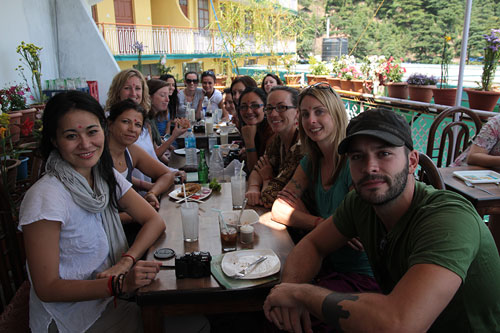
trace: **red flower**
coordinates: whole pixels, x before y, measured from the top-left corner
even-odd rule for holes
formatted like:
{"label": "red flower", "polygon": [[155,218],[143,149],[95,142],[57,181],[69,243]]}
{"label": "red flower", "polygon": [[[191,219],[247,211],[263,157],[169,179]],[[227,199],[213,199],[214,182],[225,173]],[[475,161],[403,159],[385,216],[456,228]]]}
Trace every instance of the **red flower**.
{"label": "red flower", "polygon": [[27,136],[31,134],[33,130],[34,125],[34,121],[33,121],[28,118],[26,118],[21,127],[21,132],[23,136]]}

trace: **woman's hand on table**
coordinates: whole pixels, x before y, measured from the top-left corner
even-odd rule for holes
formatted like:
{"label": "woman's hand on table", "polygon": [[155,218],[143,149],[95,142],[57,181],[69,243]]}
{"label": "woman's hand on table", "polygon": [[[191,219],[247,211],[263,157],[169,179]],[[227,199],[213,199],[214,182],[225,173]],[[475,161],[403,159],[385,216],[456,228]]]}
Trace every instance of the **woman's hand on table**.
{"label": "woman's hand on table", "polygon": [[309,212],[302,200],[296,196],[296,194],[284,188],[283,190],[278,193],[277,198],[282,200],[294,209],[299,210],[305,213],[309,213]]}
{"label": "woman's hand on table", "polygon": [[267,155],[262,155],[264,156],[261,156],[257,162],[257,163],[254,168],[259,174],[263,181],[267,181],[273,178],[273,170],[268,158]]}
{"label": "woman's hand on table", "polygon": [[247,204],[253,206],[261,205],[263,204],[261,200],[261,194],[260,187],[257,185],[251,185],[248,190],[245,194],[245,196],[248,200]]}
{"label": "woman's hand on table", "polygon": [[157,210],[159,209],[160,205],[160,204],[156,195],[152,192],[148,192],[144,197],[149,204],[154,208]]}
{"label": "woman's hand on table", "polygon": [[139,260],[135,266],[132,269],[125,277],[123,284],[123,291],[128,293],[133,292],[137,289],[144,286],[148,285],[155,279],[157,274],[160,270],[161,262],[151,261],[147,261]]}
{"label": "woman's hand on table", "polygon": [[98,278],[105,278],[111,276],[117,276],[120,274],[126,274],[131,269],[133,265],[133,261],[131,258],[127,257],[122,257],[116,264],[107,269],[102,272],[99,273],[95,276]]}
{"label": "woman's hand on table", "polygon": [[181,183],[184,183],[186,180],[186,172],[181,170],[178,170],[174,172],[175,177],[179,177],[181,181]]}

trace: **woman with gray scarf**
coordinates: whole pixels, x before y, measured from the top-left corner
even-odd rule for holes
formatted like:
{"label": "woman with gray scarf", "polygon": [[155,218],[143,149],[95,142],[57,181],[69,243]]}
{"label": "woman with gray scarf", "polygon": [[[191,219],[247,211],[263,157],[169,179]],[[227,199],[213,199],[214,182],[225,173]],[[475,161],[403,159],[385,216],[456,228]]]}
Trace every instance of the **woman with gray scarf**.
{"label": "woman with gray scarf", "polygon": [[[115,307],[112,302],[113,296],[122,296],[150,283],[154,280],[159,269],[159,263],[138,260],[164,231],[164,222],[151,205],[133,190],[123,176],[113,170],[111,157],[106,142],[106,121],[103,110],[99,103],[87,94],[75,90],[56,95],[47,104],[43,117],[43,128],[40,148],[46,160],[46,173],[26,194],[20,209],[20,228],[24,236],[29,276],[32,286],[30,297],[30,327],[33,332],[96,332],[106,331],[139,332],[142,328],[140,312],[136,304],[118,299]],[[132,246],[128,247],[118,214],[118,206],[144,225]]]}

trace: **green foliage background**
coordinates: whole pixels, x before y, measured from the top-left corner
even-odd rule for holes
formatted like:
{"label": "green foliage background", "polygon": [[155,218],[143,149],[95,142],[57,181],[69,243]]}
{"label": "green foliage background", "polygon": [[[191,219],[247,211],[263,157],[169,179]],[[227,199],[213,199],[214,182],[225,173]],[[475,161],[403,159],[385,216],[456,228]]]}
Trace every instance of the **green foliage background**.
{"label": "green foliage background", "polygon": [[[349,39],[349,53],[368,24],[367,29],[353,53],[356,58],[362,58],[367,55],[373,54],[398,57],[402,57],[407,62],[439,63],[442,44],[442,39],[445,34],[451,36],[454,47],[453,57],[459,57],[466,0],[385,0],[374,19],[372,18],[382,0],[299,0],[299,14],[304,24],[302,33],[299,37],[297,51],[301,57],[307,58],[312,52],[314,38],[323,37],[326,32],[326,17],[330,15],[330,35],[341,34],[347,35]],[[482,35],[489,32],[491,28],[500,29],[500,0],[473,0],[467,57],[481,57],[484,45]]]}

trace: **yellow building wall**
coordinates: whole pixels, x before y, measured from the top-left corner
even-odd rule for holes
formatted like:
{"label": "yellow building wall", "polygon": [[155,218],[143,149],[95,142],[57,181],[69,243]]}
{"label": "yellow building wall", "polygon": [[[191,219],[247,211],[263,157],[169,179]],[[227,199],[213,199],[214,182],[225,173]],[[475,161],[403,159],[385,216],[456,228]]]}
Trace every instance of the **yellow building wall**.
{"label": "yellow building wall", "polygon": [[133,2],[134,20],[135,24],[139,24],[150,25],[152,24],[151,9],[151,4],[150,0],[134,0]]}
{"label": "yellow building wall", "polygon": [[96,5],[97,7],[97,11],[98,21],[104,23],[116,23],[115,19],[114,2],[113,0],[105,0],[100,2]]}
{"label": "yellow building wall", "polygon": [[[153,25],[166,25],[184,27],[191,27],[191,21],[185,16],[181,9],[178,1],[176,0],[164,1],[166,0],[151,0],[151,7],[152,19]],[[189,3],[188,6],[189,9]]]}

